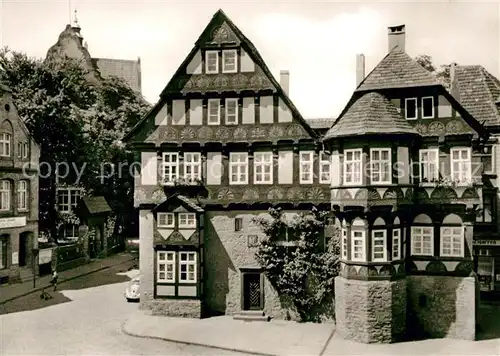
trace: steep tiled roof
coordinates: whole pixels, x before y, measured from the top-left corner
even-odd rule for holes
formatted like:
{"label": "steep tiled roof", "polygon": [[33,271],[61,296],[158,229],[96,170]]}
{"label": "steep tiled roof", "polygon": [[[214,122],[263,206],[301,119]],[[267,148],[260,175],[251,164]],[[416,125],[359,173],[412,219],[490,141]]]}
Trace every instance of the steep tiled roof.
{"label": "steep tiled roof", "polygon": [[97,58],[92,58],[93,65],[98,69],[102,77],[116,76],[122,79],[135,91],[141,93],[141,64],[140,60],[125,60],[119,59]]}
{"label": "steep tiled roof", "polygon": [[374,92],[370,92],[357,99],[337,121],[333,127],[325,134],[323,140],[337,137],[356,136],[370,134],[394,134],[398,133],[413,134],[418,134],[416,130],[401,116],[397,109],[386,97],[379,93]]}
{"label": "steep tiled roof", "polygon": [[85,197],[82,199],[82,203],[86,208],[90,214],[106,213],[111,211],[111,209],[106,200],[103,196],[93,196],[91,197]]}
{"label": "steep tiled roof", "polygon": [[435,76],[424,68],[398,47],[396,47],[386,56],[378,64],[359,85],[356,91],[365,91],[383,89],[439,85]]}
{"label": "steep tiled roof", "polygon": [[329,129],[334,123],[336,119],[334,118],[317,118],[313,119],[306,119],[306,123],[313,129]]}
{"label": "steep tiled roof", "polygon": [[205,211],[198,205],[196,201],[185,196],[180,194],[176,196],[178,197],[177,198],[183,202],[188,205],[188,207],[197,212],[201,212]]}
{"label": "steep tiled roof", "polygon": [[451,91],[464,108],[470,112],[478,121],[483,122],[486,126],[495,125],[500,125],[500,114],[498,108],[495,104],[500,95],[500,81],[496,78],[483,67],[479,65],[470,65],[468,66],[457,66],[455,70],[455,77],[453,82]]}

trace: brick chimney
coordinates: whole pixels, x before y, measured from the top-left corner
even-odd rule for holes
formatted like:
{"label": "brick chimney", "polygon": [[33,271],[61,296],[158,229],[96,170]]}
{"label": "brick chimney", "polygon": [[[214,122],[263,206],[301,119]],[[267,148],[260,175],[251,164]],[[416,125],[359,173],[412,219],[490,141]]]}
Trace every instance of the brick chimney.
{"label": "brick chimney", "polygon": [[357,54],[356,57],[356,89],[364,79],[365,77],[365,58],[364,54]]}
{"label": "brick chimney", "polygon": [[388,27],[388,43],[389,45],[388,52],[391,52],[393,48],[397,46],[404,52],[405,52],[405,25],[403,24],[404,25],[392,26]]}
{"label": "brick chimney", "polygon": [[289,88],[290,74],[288,70],[281,70],[280,73],[280,85],[285,93],[288,95],[289,95]]}

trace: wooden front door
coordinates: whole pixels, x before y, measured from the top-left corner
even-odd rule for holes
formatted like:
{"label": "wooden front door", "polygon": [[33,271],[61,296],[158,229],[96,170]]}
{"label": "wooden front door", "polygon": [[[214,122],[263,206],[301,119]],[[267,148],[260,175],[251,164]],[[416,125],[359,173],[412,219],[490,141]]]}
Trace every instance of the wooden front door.
{"label": "wooden front door", "polygon": [[263,310],[263,294],[261,280],[261,273],[257,272],[252,272],[250,273],[244,273],[242,277],[243,277],[243,310]]}
{"label": "wooden front door", "polygon": [[28,233],[21,233],[19,236],[19,246],[18,263],[20,267],[26,266],[27,260],[28,237]]}

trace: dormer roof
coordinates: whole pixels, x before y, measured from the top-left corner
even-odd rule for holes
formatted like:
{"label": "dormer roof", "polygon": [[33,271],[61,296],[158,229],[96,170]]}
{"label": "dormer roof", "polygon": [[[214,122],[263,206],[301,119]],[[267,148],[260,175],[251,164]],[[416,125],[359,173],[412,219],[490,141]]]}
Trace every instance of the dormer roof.
{"label": "dormer roof", "polygon": [[324,136],[324,140],[343,137],[369,135],[400,134],[408,134],[419,135],[417,131],[403,118],[394,104],[382,94],[375,92],[371,92],[363,95],[356,100],[343,114]]}

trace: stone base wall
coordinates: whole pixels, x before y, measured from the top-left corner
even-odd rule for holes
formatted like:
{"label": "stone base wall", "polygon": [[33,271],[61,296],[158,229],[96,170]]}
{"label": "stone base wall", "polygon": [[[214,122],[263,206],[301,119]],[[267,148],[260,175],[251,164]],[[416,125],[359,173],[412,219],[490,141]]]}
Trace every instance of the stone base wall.
{"label": "stone base wall", "polygon": [[404,338],[406,326],[406,299],[407,295],[405,279],[394,281],[369,281],[351,280],[340,276],[335,278],[335,298],[336,330],[339,335],[347,339],[365,343],[387,343],[399,341]]}
{"label": "stone base wall", "polygon": [[176,317],[201,318],[202,314],[202,304],[200,300],[193,300],[171,299],[152,299],[144,302],[141,307],[143,310],[147,310],[151,311],[152,315],[156,315]]}
{"label": "stone base wall", "polygon": [[476,297],[478,287],[476,277],[425,276],[408,276],[408,299],[409,316],[408,331],[423,337],[444,337],[468,340],[475,340],[476,318]]}

